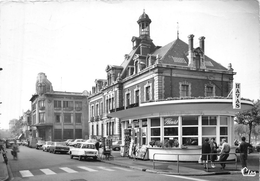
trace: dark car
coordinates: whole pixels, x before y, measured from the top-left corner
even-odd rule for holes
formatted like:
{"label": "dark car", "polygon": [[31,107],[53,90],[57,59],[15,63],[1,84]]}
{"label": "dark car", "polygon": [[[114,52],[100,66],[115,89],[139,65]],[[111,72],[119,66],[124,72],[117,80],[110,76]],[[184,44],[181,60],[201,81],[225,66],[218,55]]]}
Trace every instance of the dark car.
{"label": "dark car", "polygon": [[45,143],[46,142],[42,140],[38,140],[38,142],[36,144],[36,149],[42,149],[42,147]]}
{"label": "dark car", "polygon": [[65,144],[67,143],[63,142],[52,142],[50,146],[49,147],[49,151],[50,153],[54,153],[54,154],[58,152],[61,153],[68,153],[70,149],[70,147]]}
{"label": "dark car", "polygon": [[112,142],[112,150],[119,151],[120,150],[120,146],[122,143],[122,141],[121,140],[117,140],[119,141]]}

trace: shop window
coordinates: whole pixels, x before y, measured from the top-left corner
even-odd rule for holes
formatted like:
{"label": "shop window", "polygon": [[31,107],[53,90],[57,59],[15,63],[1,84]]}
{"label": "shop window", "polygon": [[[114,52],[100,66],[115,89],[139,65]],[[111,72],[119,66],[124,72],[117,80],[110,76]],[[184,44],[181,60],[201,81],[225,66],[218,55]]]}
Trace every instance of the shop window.
{"label": "shop window", "polygon": [[61,136],[61,132],[62,134],[61,129],[54,129],[54,138],[55,140],[62,139]]}
{"label": "shop window", "polygon": [[202,116],[202,125],[217,125],[217,117],[215,116]]}
{"label": "shop window", "polygon": [[183,116],[182,119],[182,125],[198,125],[198,116]]}
{"label": "shop window", "polygon": [[183,127],[182,130],[183,135],[198,135],[198,127]]}
{"label": "shop window", "polygon": [[167,147],[165,148],[170,147],[168,148],[174,147],[178,147],[179,146],[179,142],[177,137],[172,137],[170,138],[165,138],[164,141],[164,147]]}
{"label": "shop window", "polygon": [[64,113],[64,123],[72,123],[71,114],[72,113]]}
{"label": "shop window", "polygon": [[151,136],[160,136],[160,128],[151,128]]}
{"label": "shop window", "polygon": [[55,114],[55,123],[61,123],[61,115],[59,114]]}
{"label": "shop window", "polygon": [[147,119],[143,119],[142,122],[142,127],[147,127]]}
{"label": "shop window", "polygon": [[160,126],[160,118],[152,118],[151,121],[151,127],[158,126]]}
{"label": "shop window", "polygon": [[220,116],[220,125],[228,125],[228,116]]}
{"label": "shop window", "polygon": [[82,139],[82,129],[75,129],[75,139]]}
{"label": "shop window", "polygon": [[81,115],[83,114],[79,113],[76,113],[75,116],[75,122],[77,123],[81,123]]}
{"label": "shop window", "polygon": [[183,137],[182,140],[183,145],[186,146],[197,146],[198,144],[198,138],[196,137]]}
{"label": "shop window", "polygon": [[73,129],[64,129],[63,134],[63,139],[72,139],[73,137]]}
{"label": "shop window", "polygon": [[178,127],[164,127],[164,136],[178,136]]}
{"label": "shop window", "polygon": [[220,127],[220,135],[228,135],[228,128],[226,127]]}
{"label": "shop window", "polygon": [[202,135],[208,135],[209,136],[216,135],[216,127],[202,127]]}

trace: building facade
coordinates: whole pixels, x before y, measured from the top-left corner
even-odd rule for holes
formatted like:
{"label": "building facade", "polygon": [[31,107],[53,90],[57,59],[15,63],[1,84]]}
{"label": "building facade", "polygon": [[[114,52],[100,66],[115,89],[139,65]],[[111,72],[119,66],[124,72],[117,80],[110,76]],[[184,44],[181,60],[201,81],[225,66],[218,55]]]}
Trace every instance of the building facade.
{"label": "building facade", "polygon": [[[200,147],[206,137],[215,137],[218,144],[222,138],[226,138],[228,142],[233,143],[233,133],[234,115],[239,110],[233,109],[231,92],[233,88],[233,77],[235,74],[231,64],[226,68],[209,57],[205,54],[205,37],[198,38],[199,47],[194,47],[194,35],[189,35],[187,44],[179,38],[177,32],[177,39],[164,46],[156,46],[150,36],[150,23],[152,22],[148,15],[144,12],[139,18],[137,22],[139,30],[139,37],[132,37],[132,49],[129,54],[126,54],[123,63],[119,66],[108,65],[106,69],[107,75],[107,79],[95,85],[89,98],[90,123],[90,135],[99,136],[107,136],[107,130],[113,130],[111,136],[117,137],[124,142],[125,138],[124,132],[128,129],[134,130],[135,142],[141,145],[145,144],[148,145],[152,142],[159,142],[163,145],[171,140],[178,141],[177,148],[188,147]],[[249,100],[241,100],[241,110],[252,108],[252,102]],[[95,115],[102,115],[102,118],[95,119]]]}
{"label": "building facade", "polygon": [[36,94],[33,95],[30,100],[31,102],[31,123],[30,127],[31,133],[32,138],[54,141],[64,141],[68,139],[87,138],[89,134],[88,131],[88,111],[87,96],[87,92],[78,93],[76,92],[68,92],[54,91],[51,83],[47,78],[47,76],[43,73],[39,73],[37,78],[36,87]]}

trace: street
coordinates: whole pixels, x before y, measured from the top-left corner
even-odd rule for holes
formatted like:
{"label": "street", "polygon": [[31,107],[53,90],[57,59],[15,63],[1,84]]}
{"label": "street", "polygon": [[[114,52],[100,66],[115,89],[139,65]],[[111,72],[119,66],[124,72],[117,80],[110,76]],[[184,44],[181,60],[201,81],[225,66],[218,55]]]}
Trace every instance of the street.
{"label": "street", "polygon": [[51,181],[51,180],[74,181],[84,181],[88,180],[95,181],[111,181],[122,181],[122,177],[125,181],[136,180],[145,180],[154,181],[161,180],[168,181],[172,180],[181,181],[187,180],[202,181],[233,180],[237,180],[244,181],[242,180],[254,181],[258,179],[258,175],[255,177],[244,177],[240,174],[236,175],[220,175],[198,176],[194,177],[188,176],[168,175],[158,174],[151,173],[124,167],[121,167],[98,161],[87,160],[83,161],[78,161],[77,158],[70,159],[69,155],[65,154],[56,154],[45,152],[31,148],[20,146],[19,156],[18,160],[12,160],[10,153],[10,149],[8,149],[8,155],[10,167],[13,177],[13,181],[23,180],[36,181],[42,180],[42,181],[46,180]]}

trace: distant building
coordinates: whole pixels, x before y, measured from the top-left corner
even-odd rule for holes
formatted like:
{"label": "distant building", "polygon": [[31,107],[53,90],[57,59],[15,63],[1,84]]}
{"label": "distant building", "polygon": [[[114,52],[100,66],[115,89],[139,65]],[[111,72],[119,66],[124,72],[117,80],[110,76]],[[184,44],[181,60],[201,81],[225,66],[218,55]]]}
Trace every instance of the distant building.
{"label": "distant building", "polygon": [[88,130],[88,113],[87,94],[84,92],[81,93],[77,92],[70,92],[54,91],[51,82],[47,78],[47,76],[43,73],[39,73],[37,78],[36,87],[36,94],[33,95],[30,100],[31,102],[31,122],[30,129],[32,133],[31,136],[38,139],[56,141],[64,141],[68,139],[85,138],[89,135]]}
{"label": "distant building", "polygon": [[[177,31],[177,39],[163,46],[156,46],[150,36],[150,23],[152,22],[148,15],[144,12],[138,19],[139,33],[138,37],[132,37],[132,49],[129,54],[126,54],[123,62],[120,66],[108,65],[106,69],[108,79],[102,80],[97,79],[89,97],[89,127],[91,136],[102,136],[125,140],[124,133],[126,129],[134,130],[135,142],[140,145],[144,144],[148,145],[152,141],[157,141],[163,144],[173,139],[179,142],[178,146],[196,147],[201,146],[206,137],[215,137],[219,144],[222,138],[226,138],[230,144],[233,142],[233,132],[234,116],[237,111],[232,106],[232,99],[229,95],[232,89],[234,72],[230,63],[228,69],[205,55],[205,37],[199,37],[199,47],[194,47],[194,35],[188,35],[188,44],[179,39]],[[242,109],[247,109],[252,107],[252,102],[248,100],[241,100]]]}

